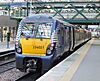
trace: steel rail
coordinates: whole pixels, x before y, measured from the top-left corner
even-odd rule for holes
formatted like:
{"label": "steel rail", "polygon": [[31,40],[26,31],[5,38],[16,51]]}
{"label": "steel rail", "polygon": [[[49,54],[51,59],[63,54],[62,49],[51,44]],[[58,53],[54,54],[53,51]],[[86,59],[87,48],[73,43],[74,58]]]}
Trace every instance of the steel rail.
{"label": "steel rail", "polygon": [[15,65],[15,60],[10,61],[5,63],[0,64],[0,74],[10,70],[16,67],[15,66],[14,63]]}

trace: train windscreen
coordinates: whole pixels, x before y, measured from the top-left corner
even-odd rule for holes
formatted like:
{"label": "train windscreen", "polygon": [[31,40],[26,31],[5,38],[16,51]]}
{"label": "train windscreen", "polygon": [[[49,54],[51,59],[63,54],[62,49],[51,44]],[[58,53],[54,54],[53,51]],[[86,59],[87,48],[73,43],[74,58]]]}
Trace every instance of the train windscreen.
{"label": "train windscreen", "polygon": [[44,23],[27,23],[23,24],[21,28],[23,28],[21,30],[21,34],[22,36],[26,36],[27,38],[27,36],[31,38],[50,38],[51,34],[52,23],[46,23],[48,22]]}

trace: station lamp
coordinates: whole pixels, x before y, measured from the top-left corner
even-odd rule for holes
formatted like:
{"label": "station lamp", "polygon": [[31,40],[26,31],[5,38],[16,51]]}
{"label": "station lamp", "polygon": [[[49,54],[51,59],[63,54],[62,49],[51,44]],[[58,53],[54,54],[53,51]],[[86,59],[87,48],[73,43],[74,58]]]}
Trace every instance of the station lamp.
{"label": "station lamp", "polygon": [[46,6],[48,9],[52,7],[49,5]]}

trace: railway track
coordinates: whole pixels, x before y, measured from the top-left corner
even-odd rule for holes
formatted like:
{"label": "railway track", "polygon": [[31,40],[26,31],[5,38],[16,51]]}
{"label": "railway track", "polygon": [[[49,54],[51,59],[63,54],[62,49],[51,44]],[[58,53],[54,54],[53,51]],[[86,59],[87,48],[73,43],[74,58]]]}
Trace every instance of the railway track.
{"label": "railway track", "polygon": [[36,81],[36,79],[40,77],[40,73],[29,73],[21,77],[14,81]]}
{"label": "railway track", "polygon": [[9,50],[11,51],[0,52],[0,74],[12,69],[15,68],[15,55],[14,50]]}
{"label": "railway track", "polygon": [[13,52],[13,54],[15,50],[10,50],[6,51],[0,52],[0,55],[3,55],[4,54]]}
{"label": "railway track", "polygon": [[11,57],[9,58],[13,57],[11,58],[15,57],[15,53],[14,50],[9,50],[11,51],[0,52],[0,61],[5,59],[5,57],[9,57],[7,58]]}
{"label": "railway track", "polygon": [[0,52],[0,64],[3,62],[7,61],[11,59],[15,58],[15,54],[14,50],[9,50],[11,51],[6,52],[8,51],[4,52]]}
{"label": "railway track", "polygon": [[15,60],[11,60],[13,61],[10,61],[0,64],[0,74],[12,69],[15,68]]}

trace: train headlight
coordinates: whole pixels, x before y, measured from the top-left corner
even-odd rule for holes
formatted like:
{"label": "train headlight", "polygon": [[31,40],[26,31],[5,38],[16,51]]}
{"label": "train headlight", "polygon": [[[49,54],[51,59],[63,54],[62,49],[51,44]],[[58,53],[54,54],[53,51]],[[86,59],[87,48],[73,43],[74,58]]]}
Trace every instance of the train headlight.
{"label": "train headlight", "polygon": [[15,48],[17,53],[22,54],[22,51],[21,44],[18,42],[15,43]]}
{"label": "train headlight", "polygon": [[57,43],[53,43],[49,45],[46,52],[48,54],[46,55],[50,55],[53,54],[56,44]]}
{"label": "train headlight", "polygon": [[50,50],[53,50],[53,47],[50,47]]}
{"label": "train headlight", "polygon": [[18,53],[22,53],[20,52],[22,51],[20,47],[16,48],[16,50]]}
{"label": "train headlight", "polygon": [[50,49],[47,49],[47,53],[49,56],[52,52]]}

